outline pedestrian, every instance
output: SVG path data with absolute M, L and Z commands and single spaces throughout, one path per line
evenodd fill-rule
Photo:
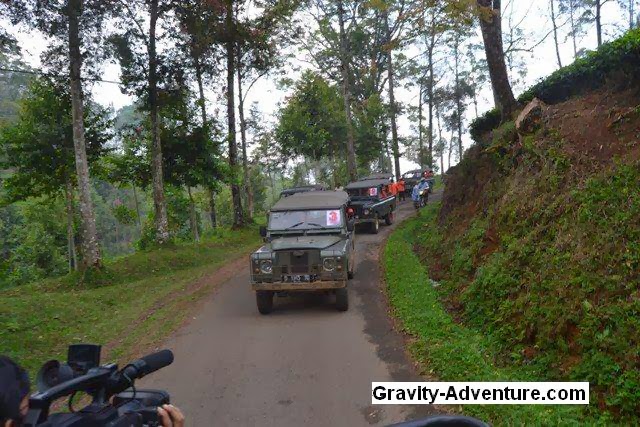
M 401 178 L 397 183 L 397 191 L 399 195 L 400 201 L 405 201 L 406 197 L 406 190 L 404 178 Z

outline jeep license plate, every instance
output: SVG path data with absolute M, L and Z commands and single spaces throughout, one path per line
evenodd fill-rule
M 311 276 L 309 275 L 284 275 L 283 277 L 283 281 L 289 283 L 301 283 L 310 282 L 311 280 Z

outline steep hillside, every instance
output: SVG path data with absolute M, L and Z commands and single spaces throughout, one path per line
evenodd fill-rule
M 477 141 L 458 166 L 449 171 L 437 225 L 425 223 L 414 247 L 428 268 L 431 278 L 440 282 L 439 292 L 441 300 L 455 320 L 493 337 L 499 345 L 498 364 L 534 367 L 548 379 L 588 380 L 592 385 L 592 404 L 587 411 L 597 411 L 600 416 L 624 419 L 640 414 L 640 85 L 637 76 L 640 53 L 640 33 L 634 32 L 615 42 L 569 70 L 561 70 L 526 94 L 526 98 L 553 93 L 529 124 L 518 131 L 513 121 L 493 129 L 490 115 L 474 127 Z M 582 72 L 585 68 L 593 71 L 591 78 Z

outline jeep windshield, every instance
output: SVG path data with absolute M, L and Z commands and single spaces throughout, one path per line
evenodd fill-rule
M 327 229 L 333 229 L 342 227 L 343 221 L 341 210 L 337 209 L 329 209 L 327 210 L 307 210 L 293 211 L 271 212 L 269 219 L 269 229 L 275 231 Z
M 403 173 L 403 178 L 406 179 L 417 179 L 421 177 L 421 172 L 419 171 L 411 171 L 404 174 Z

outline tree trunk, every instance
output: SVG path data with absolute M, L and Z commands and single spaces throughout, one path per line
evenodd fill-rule
M 202 69 L 200 61 L 200 58 L 196 56 L 194 59 L 194 65 L 199 96 L 198 101 L 200 108 L 201 119 L 203 127 L 207 127 L 208 123 L 206 109 L 206 101 L 204 93 L 204 86 L 203 82 Z
M 349 50 L 347 44 L 347 37 L 345 31 L 344 9 L 343 0 L 338 0 L 339 37 L 340 37 L 340 64 L 342 80 L 342 90 L 344 105 L 347 130 L 347 172 L 350 180 L 354 182 L 357 178 L 357 168 L 355 150 L 355 140 L 352 120 L 351 103 L 351 93 L 349 73 Z
M 433 167 L 433 136 L 434 134 L 433 129 L 434 101 L 433 103 L 435 82 L 434 73 L 434 69 L 433 52 L 435 48 L 435 22 L 433 17 L 432 22 L 432 31 L 430 43 L 428 50 L 428 58 L 429 74 L 427 90 L 428 99 L 428 110 L 429 118 L 428 116 L 429 129 L 428 152 L 428 167 Z
M 489 72 L 495 99 L 495 104 L 501 111 L 503 120 L 510 119 L 518 106 L 512 91 L 507 72 L 502 38 L 501 13 L 501 0 L 476 0 L 479 7 L 480 23 L 481 29 Z
M 339 188 L 338 171 L 337 162 L 335 154 L 336 149 L 335 148 L 337 144 L 332 138 L 329 143 L 329 154 L 331 162 L 332 167 L 332 171 L 333 187 L 335 189 Z
M 571 0 L 569 5 L 570 19 L 571 30 L 572 42 L 574 54 L 574 61 L 577 57 L 578 50 L 577 47 L 577 29 L 576 25 L 574 11 L 575 13 L 575 0 Z
M 199 56 L 196 54 L 194 59 L 197 84 L 198 85 L 201 119 L 203 126 L 206 130 L 208 135 L 210 135 L 209 123 L 207 118 L 206 105 L 206 101 L 204 93 L 204 87 L 202 73 L 202 68 Z M 210 195 L 210 217 L 212 228 L 216 228 L 217 224 L 216 214 L 215 193 L 212 189 Z
M 601 0 L 596 0 L 595 2 L 596 12 L 595 17 L 597 36 L 597 45 L 599 48 L 602 44 L 602 32 L 601 15 L 601 11 L 602 5 Z
M 236 181 L 237 170 L 237 148 L 235 122 L 235 102 L 234 87 L 235 83 L 234 79 L 235 71 L 235 27 L 233 5 L 233 0 L 226 0 L 226 14 L 225 18 L 226 36 L 227 82 L 227 110 L 228 126 L 229 164 L 232 174 L 231 188 L 233 209 L 233 228 L 241 227 L 244 223 L 241 196 L 239 186 Z
M 72 107 L 72 114 L 74 149 L 79 195 L 79 204 L 82 229 L 82 251 L 84 268 L 98 268 L 102 267 L 101 253 L 98 240 L 93 203 L 91 199 L 91 186 L 85 139 L 83 99 L 81 77 L 82 58 L 80 48 L 79 18 L 82 12 L 82 0 L 69 0 L 68 6 L 69 24 L 70 87 Z
M 269 177 L 271 182 L 272 196 L 272 203 L 276 201 L 276 196 L 275 181 L 275 177 L 274 179 L 275 171 L 272 175 L 271 170 L 269 173 Z
M 384 11 L 384 16 L 386 31 L 386 39 L 388 51 L 387 56 L 387 71 L 390 111 L 390 115 L 392 138 L 392 149 L 394 161 L 396 180 L 400 180 L 401 176 L 400 163 L 400 158 L 398 134 L 397 123 L 397 107 L 395 99 L 395 88 L 393 62 L 391 44 L 391 30 L 388 19 L 388 12 Z
M 254 212 L 253 199 L 253 194 L 250 182 L 250 178 L 248 162 L 247 149 L 246 126 L 246 122 L 244 114 L 244 102 L 242 88 L 242 77 L 239 47 L 237 56 L 238 60 L 237 68 L 238 88 L 238 101 L 239 103 L 238 108 L 241 136 L 242 153 L 243 183 L 244 191 L 246 198 L 248 217 L 250 221 L 253 217 Z
M 191 187 L 187 185 L 187 190 L 189 198 L 190 218 L 190 224 L 195 241 L 199 243 L 200 239 L 198 224 L 196 208 L 194 200 L 191 191 Z
M 419 162 L 420 168 L 424 168 L 424 154 L 423 131 L 423 83 L 421 79 L 419 89 L 418 112 L 418 128 L 419 156 Z
M 458 148 L 459 162 L 462 158 L 463 153 L 462 134 L 462 116 L 463 112 L 462 105 L 462 96 L 460 86 L 460 81 L 459 62 L 460 58 L 459 45 L 459 34 L 457 33 L 455 37 L 454 53 L 455 75 L 456 107 L 457 115 L 456 119 L 457 123 L 458 141 Z
M 562 64 L 559 46 L 558 33 L 558 28 L 556 20 L 555 4 L 555 0 L 550 0 L 551 18 L 553 29 L 554 40 L 557 59 L 559 68 L 562 68 Z
M 166 204 L 164 193 L 163 170 L 163 161 L 160 132 L 158 96 L 157 81 L 158 81 L 157 70 L 158 62 L 156 48 L 156 26 L 159 14 L 158 7 L 158 0 L 152 0 L 150 3 L 150 19 L 148 49 L 149 63 L 149 70 L 148 77 L 150 116 L 152 136 L 152 187 L 154 206 L 156 234 L 156 239 L 157 243 L 162 244 L 167 243 L 169 239 L 168 221 Z
M 451 134 L 450 139 L 448 153 L 448 166 L 450 169 L 451 165 L 451 157 L 453 149 L 454 133 L 455 131 L 453 127 L 451 130 Z
M 629 0 L 628 9 L 629 7 L 629 28 L 630 30 L 634 28 L 636 24 L 635 19 L 636 21 L 635 12 L 635 4 L 636 0 Z
M 215 191 L 211 190 L 210 191 L 210 211 L 209 215 L 211 223 L 212 228 L 216 229 L 217 225 L 216 204 L 216 199 L 215 201 L 216 196 Z
M 135 183 L 131 182 L 133 192 L 135 207 L 136 208 L 137 222 L 139 230 L 140 231 L 142 230 L 141 217 L 141 216 L 138 197 L 137 195 L 137 191 Z
M 73 187 L 70 179 L 68 177 L 65 188 L 66 211 L 67 219 L 68 263 L 69 267 L 69 272 L 71 272 L 78 269 L 77 253 L 76 251 L 74 231 L 74 214 L 73 191 Z
M 438 132 L 439 138 L 438 143 L 440 147 L 441 145 L 440 161 L 441 171 L 440 171 L 442 176 L 444 176 L 445 171 L 444 166 L 444 154 L 445 148 L 443 144 L 442 129 L 439 109 L 437 109 L 436 112 L 437 121 L 438 125 Z

